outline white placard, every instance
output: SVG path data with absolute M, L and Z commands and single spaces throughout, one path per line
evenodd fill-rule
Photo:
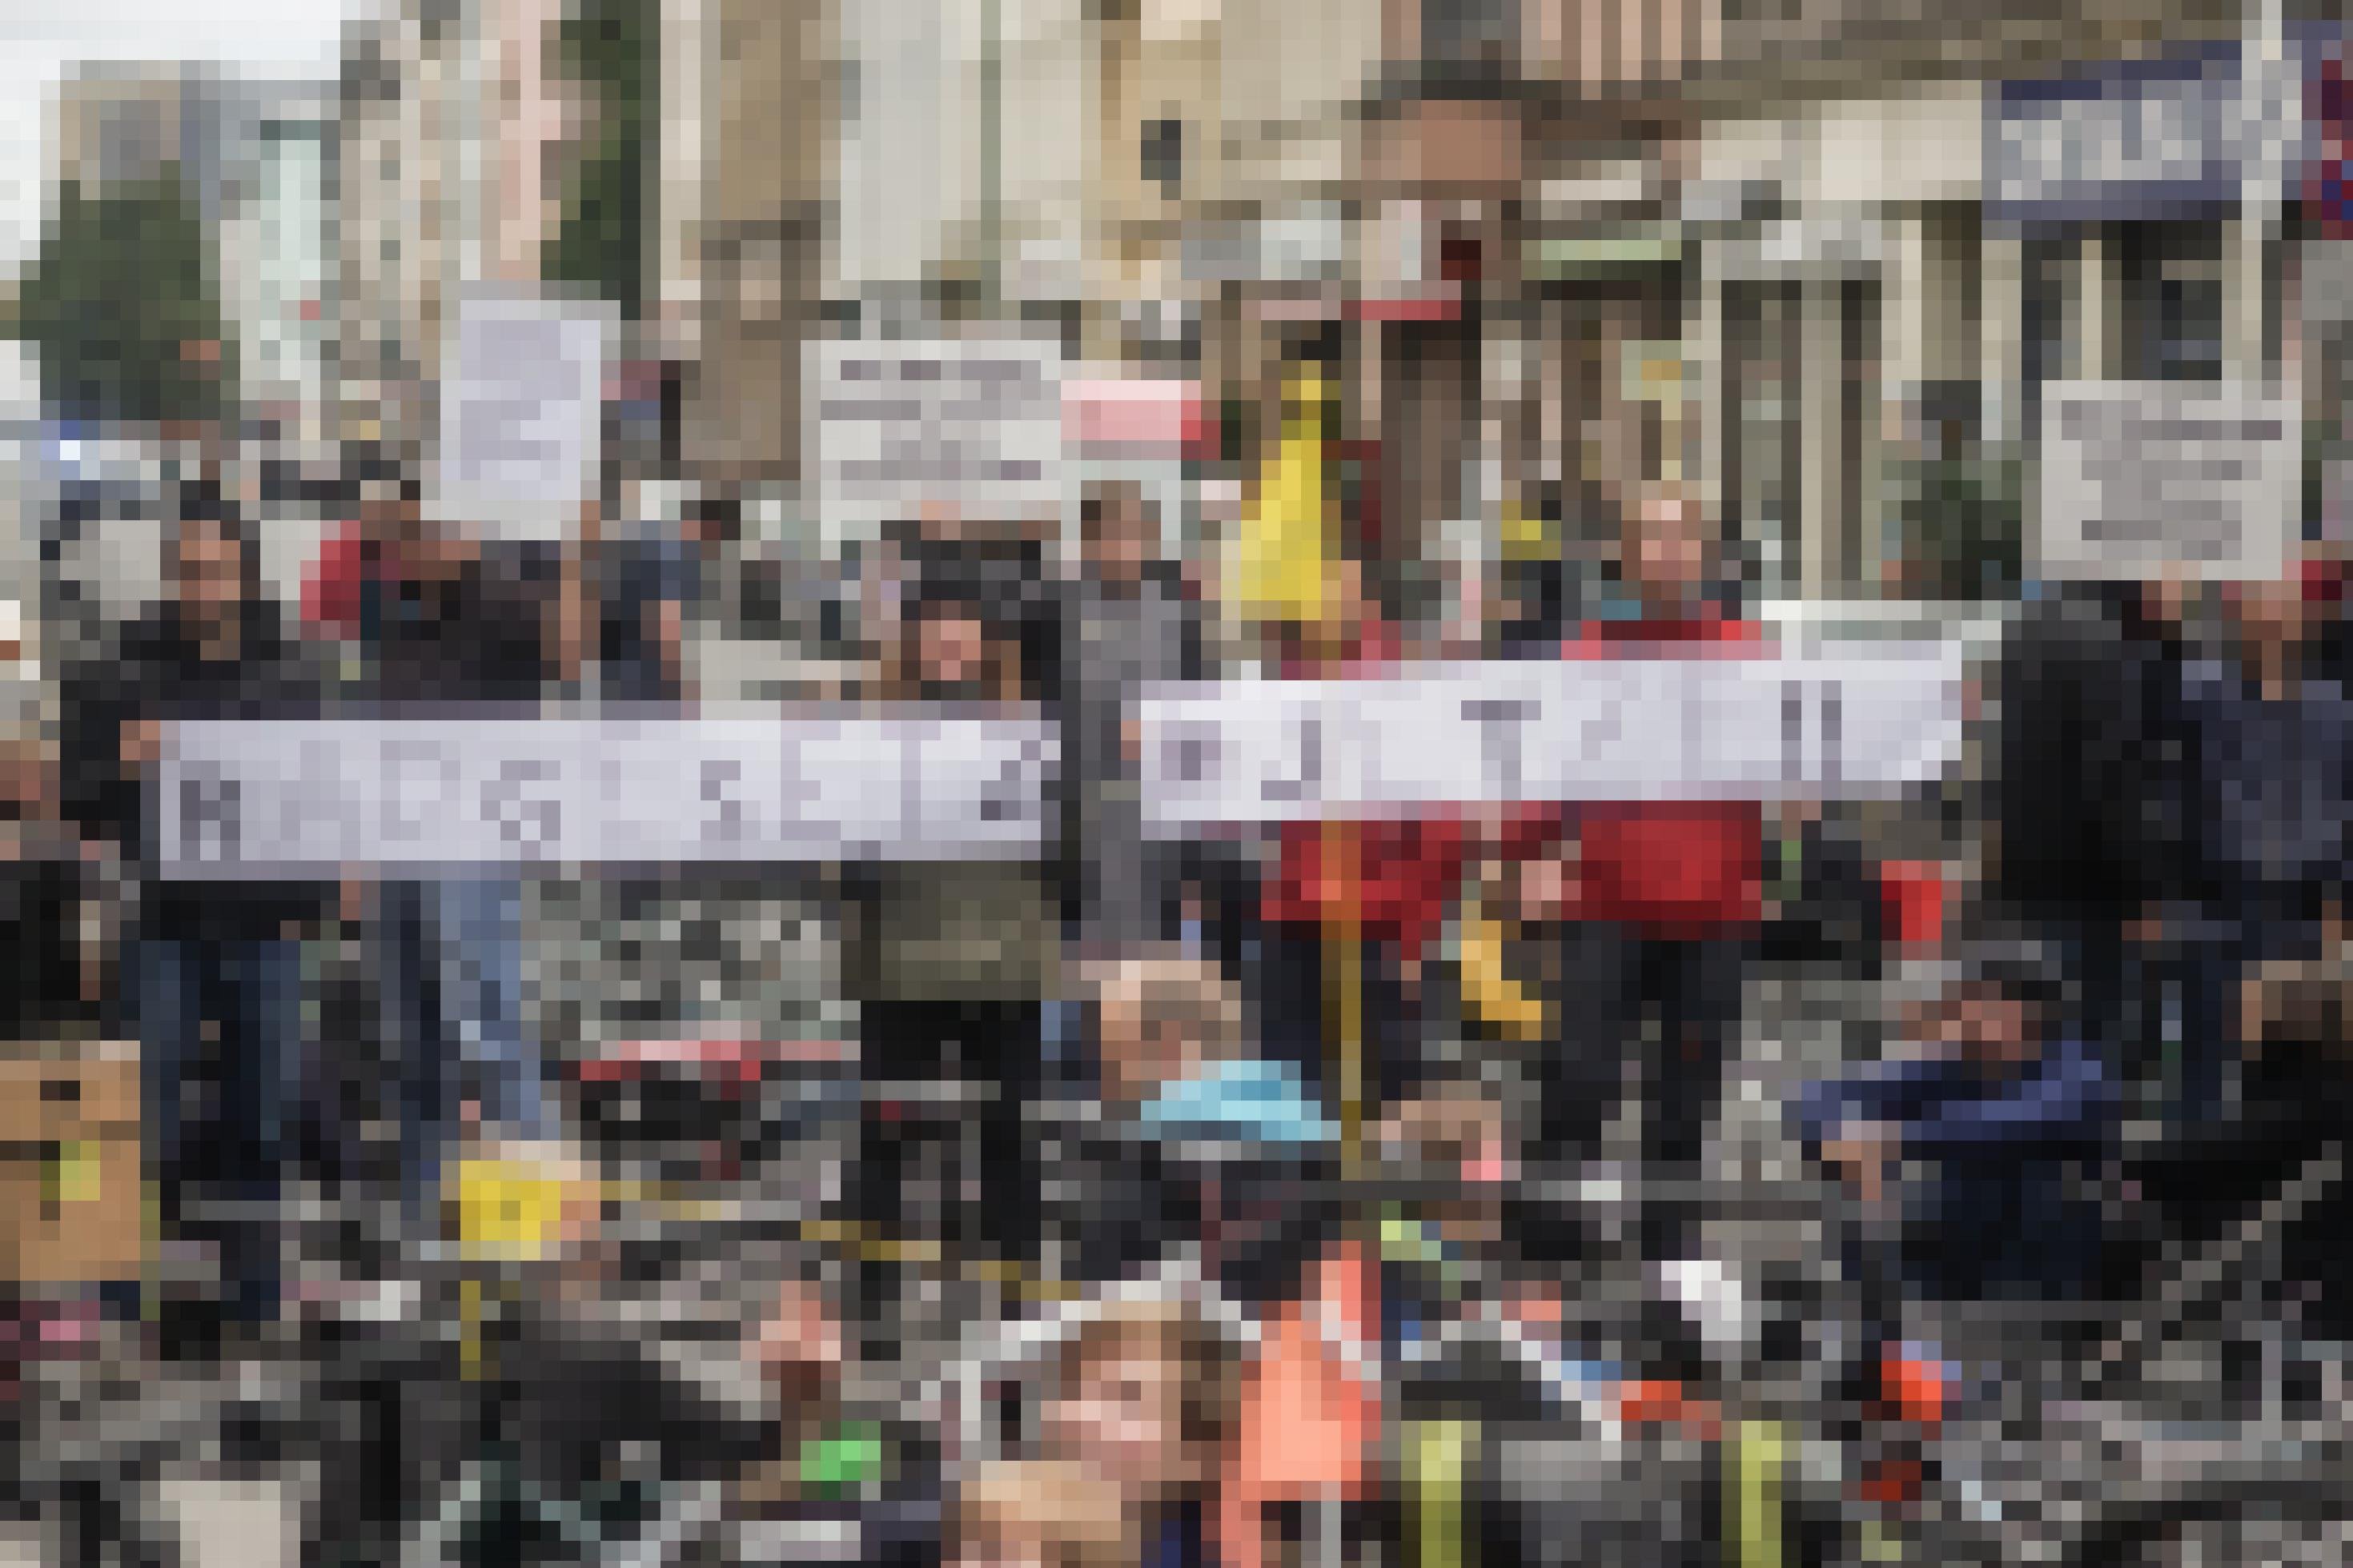
M 929 507 L 952 506 L 968 516 L 997 521 L 1059 513 L 1062 437 L 1061 360 L 1058 345 L 1021 339 L 819 342 L 807 345 L 806 409 L 820 488 L 820 515 L 838 536 L 866 536 L 886 521 L 914 517 Z
M 1964 658 L 1957 643 L 1889 644 L 1867 653 L 1783 654 L 1750 658 L 1650 658 L 1448 666 L 1369 681 L 1240 681 L 1155 689 L 1140 706 L 1147 819 L 1162 833 L 1181 834 L 1210 823 L 1311 820 L 1447 805 L 1527 800 L 1762 799 L 1790 794 L 1860 796 L 1895 794 L 1933 782 L 1960 754 Z
M 2043 392 L 2041 501 L 2035 569 L 2045 579 L 2132 580 L 2170 572 L 2215 580 L 2272 578 L 2284 571 L 2299 513 L 2302 437 L 2301 414 L 2292 403 L 2242 387 L 2137 382 L 2053 384 Z
M 190 879 L 335 877 L 361 868 L 390 872 L 489 863 L 549 866 L 886 858 L 993 858 L 1037 854 L 1059 748 L 1053 725 L 1033 713 L 983 716 L 929 707 L 884 716 L 820 713 L 681 719 L 494 719 L 185 721 L 166 734 L 158 805 L 164 875 Z
M 595 492 L 605 375 L 617 330 L 616 311 L 607 302 L 552 299 L 524 292 L 477 289 L 460 298 L 445 363 L 433 504 L 441 519 L 505 539 L 562 539 L 576 525 L 582 506 Z

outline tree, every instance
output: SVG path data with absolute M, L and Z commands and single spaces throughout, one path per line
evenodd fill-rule
M 70 419 L 148 421 L 215 419 L 235 403 L 234 345 L 226 331 L 218 301 L 215 247 L 176 170 L 169 167 L 150 180 L 123 182 L 90 195 L 70 181 L 60 188 L 57 219 L 21 288 L 16 333 L 38 345 L 44 402 Z
M 543 257 L 543 272 L 548 281 L 574 284 L 617 304 L 626 318 L 638 319 L 643 306 L 649 107 L 659 39 L 651 0 L 578 0 L 557 28 L 558 49 L 566 74 L 586 89 L 593 119 L 589 142 L 574 169 L 556 234 Z

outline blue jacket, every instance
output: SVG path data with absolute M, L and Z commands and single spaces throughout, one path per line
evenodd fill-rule
M 2048 1045 L 2041 1056 L 2012 1075 L 1990 1076 L 1957 1056 L 1884 1063 L 1856 1078 L 1814 1084 L 1803 1095 L 1794 1114 L 1801 1138 L 1813 1145 L 1852 1121 L 1880 1121 L 1895 1128 L 1907 1157 L 1968 1160 L 2036 1153 L 2058 1155 L 2093 1152 L 2103 1142 L 2113 1110 L 2112 1088 L 2103 1061 L 2081 1042 L 2069 1037 Z

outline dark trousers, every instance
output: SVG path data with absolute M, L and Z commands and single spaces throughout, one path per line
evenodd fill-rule
M 1618 923 L 1593 921 L 1571 927 L 1566 941 L 1566 1007 L 1558 1049 L 1546 1060 L 1537 1109 L 1550 1159 L 1574 1158 L 1591 1150 L 1621 1097 L 1617 1093 L 1630 1052 L 1642 1069 L 1641 1161 L 1645 1178 L 1671 1191 L 1665 1200 L 1645 1205 L 1646 1246 L 1656 1257 L 1687 1257 L 1701 1206 L 1686 1189 L 1703 1177 L 1704 1153 L 1721 1104 L 1725 1062 L 1739 1028 L 1750 940 L 1746 934 L 1671 941 Z
M 1288 1061 L 1301 1069 L 1302 1081 L 1316 1089 L 1327 1110 L 1335 1109 L 1338 1086 L 1332 1082 L 1340 999 L 1333 992 L 1335 938 L 1315 924 L 1269 921 L 1261 931 L 1255 985 L 1263 1050 L 1269 1058 Z M 1357 1009 L 1366 1114 L 1411 1093 L 1421 1078 L 1418 1010 L 1413 994 L 1401 983 L 1399 944 L 1377 938 L 1363 941 L 1356 972 L 1360 988 Z
M 222 1237 L 233 1312 L 248 1321 L 268 1321 L 277 1314 L 280 1278 L 276 1207 L 291 1141 L 289 1123 L 301 1076 L 301 972 L 298 942 L 149 936 L 135 944 L 134 978 L 151 1156 L 166 1217 L 176 1221 L 181 1190 L 191 1179 L 215 1184 L 235 1206 Z M 219 1084 L 217 1124 L 201 1143 L 188 1136 L 185 1110 L 187 1083 L 203 1058 L 204 1026 L 217 1028 Z
M 438 1182 L 442 1144 L 456 1116 L 459 1092 L 458 1061 L 444 1031 L 441 968 L 438 961 L 438 931 L 429 883 L 385 882 L 377 889 L 381 1001 L 386 1019 L 385 1033 L 399 1103 L 401 1197 L 412 1209 L 421 1214 Z
M 939 1222 L 949 1243 L 1026 1262 L 1034 1259 L 1039 1241 L 1040 1167 L 1024 1111 L 1038 1089 L 1042 1007 L 1038 1003 L 954 1003 L 888 1001 L 860 1005 L 864 1070 L 868 1087 L 859 1158 L 848 1197 L 856 1219 L 895 1235 L 925 1219 L 913 1182 L 937 1178 Z M 925 1094 L 927 1087 L 956 1090 L 954 1103 L 941 1103 Z

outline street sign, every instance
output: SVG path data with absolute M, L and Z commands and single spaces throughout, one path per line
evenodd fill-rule
M 1989 90 L 1985 181 L 1988 217 L 2009 221 L 2052 220 L 2094 221 L 2185 216 L 2236 204 L 2243 172 L 2256 154 L 2249 124 L 2242 113 L 2241 45 L 2235 40 L 2174 49 L 2150 59 L 2104 63 L 2051 79 L 2003 81 Z

